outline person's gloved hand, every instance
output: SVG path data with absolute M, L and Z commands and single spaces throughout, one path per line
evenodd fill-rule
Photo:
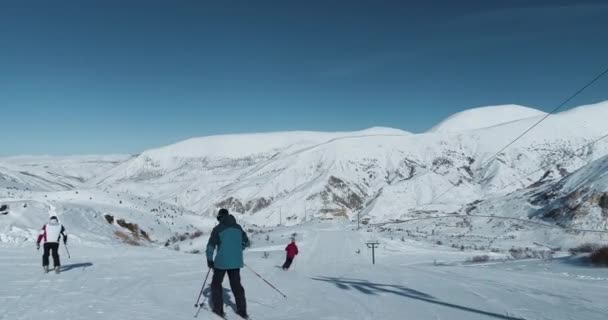
M 36 245 L 37 250 L 41 249 L 40 248 L 40 244 L 38 242 Z
M 209 269 L 213 269 L 214 267 L 214 262 L 212 260 L 208 260 L 207 263 Z
M 63 245 L 67 245 L 67 239 L 64 239 L 63 243 L 65 244 Z

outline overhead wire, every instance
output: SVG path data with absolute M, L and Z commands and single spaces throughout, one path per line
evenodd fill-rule
M 539 125 L 549 117 L 562 108 L 571 101 L 588 88 L 599 80 L 608 73 L 608 66 L 606 68 L 590 81 L 589 81 L 582 87 L 566 99 L 555 108 L 548 113 L 544 116 L 538 121 L 528 128 L 518 136 L 503 147 L 484 162 L 480 167 L 482 169 L 491 162 L 503 152 Z M 459 184 L 454 184 L 438 196 L 432 198 L 429 203 L 433 203 L 440 199 L 454 189 Z

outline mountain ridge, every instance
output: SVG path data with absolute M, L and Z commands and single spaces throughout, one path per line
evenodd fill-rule
M 298 132 L 203 137 L 190 139 L 171 145 L 145 151 L 138 155 L 103 158 L 94 161 L 89 157 L 74 157 L 62 161 L 55 158 L 8 158 L 0 158 L 0 201 L 31 200 L 36 202 L 55 201 L 70 207 L 75 203 L 79 208 L 90 200 L 92 208 L 86 210 L 98 214 L 99 198 L 111 202 L 110 211 L 123 212 L 124 216 L 142 219 L 148 209 L 141 203 L 148 199 L 177 208 L 191 217 L 198 216 L 210 221 L 219 207 L 226 207 L 245 223 L 258 226 L 293 225 L 316 219 L 361 219 L 372 224 L 407 218 L 425 212 L 459 213 L 471 203 L 504 197 L 531 188 L 545 192 L 542 188 L 555 183 L 608 154 L 608 141 L 603 141 L 581 148 L 606 133 L 604 119 L 608 118 L 608 102 L 598 104 L 580 107 L 551 116 L 504 152 L 489 160 L 498 150 L 539 120 L 536 116 L 462 132 L 428 132 L 417 134 L 389 128 L 375 128 L 353 132 Z M 530 202 L 529 195 L 520 195 L 513 201 L 501 199 L 501 203 Z M 526 219 L 544 219 L 543 215 L 527 215 Z M 559 223 L 566 224 L 570 216 L 564 214 Z M 66 196 L 66 192 L 80 192 L 81 196 Z M 164 235 L 177 228 L 182 222 L 164 231 Z M 150 226 L 157 222 L 145 220 L 141 225 Z M 125 214 L 125 208 L 132 208 L 133 214 Z M 547 202 L 542 205 L 549 207 L 553 204 Z

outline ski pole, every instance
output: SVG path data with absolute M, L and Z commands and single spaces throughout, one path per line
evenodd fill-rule
M 260 275 L 248 266 L 249 265 L 244 264 L 248 269 L 261 279 L 272 288 L 280 294 L 285 298 L 287 298 L 288 297 L 284 294 L 270 283 L 266 280 Z
M 66 243 L 64 246 L 64 247 L 68 255 L 68 258 L 71 259 L 71 257 Z
M 199 302 L 204 290 L 204 288 L 206 284 L 208 277 L 210 273 L 211 269 L 209 269 L 207 273 L 202 287 L 197 300 L 195 304 L 195 308 L 199 307 L 199 303 L 197 302 Z M 200 304 L 200 306 L 202 306 L 204 302 Z

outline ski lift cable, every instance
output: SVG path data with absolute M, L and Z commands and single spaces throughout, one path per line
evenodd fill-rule
M 589 87 L 599 80 L 608 73 L 608 66 L 603 71 L 573 94 L 571 95 L 565 100 L 555 108 L 548 113 L 542 118 L 527 129 L 513 140 L 506 145 L 493 155 L 480 166 L 482 169 L 508 148 L 544 121 L 571 101 Z M 438 196 L 433 198 L 429 203 L 432 203 L 438 200 L 454 189 L 457 185 L 455 184 L 442 193 Z
M 581 160 L 588 161 L 581 158 L 577 153 L 594 144 L 604 139 L 608 138 L 608 132 L 606 134 L 584 145 L 578 149 L 574 151 L 568 156 L 560 158 L 559 160 L 548 164 L 537 169 L 533 171 L 526 173 L 522 178 L 527 178 L 536 173 L 547 169 L 553 166 L 576 157 L 580 158 Z M 515 181 L 504 186 L 500 189 L 495 192 L 501 191 L 519 182 L 520 181 Z
M 555 225 L 547 224 L 535 221 L 518 218 L 493 215 L 481 215 L 469 214 L 465 215 L 457 214 L 453 214 L 449 215 L 445 215 L 426 217 L 405 219 L 401 219 L 389 222 L 383 222 L 370 224 L 374 226 L 383 226 L 389 224 L 397 224 L 427 220 L 435 220 L 459 218 L 465 218 L 469 217 L 474 218 L 493 218 L 505 220 L 519 221 L 530 224 L 538 225 L 543 227 L 559 229 L 570 231 L 594 233 L 608 234 L 608 231 L 602 230 L 582 229 L 576 228 L 560 227 Z M 534 171 L 528 173 L 523 177 L 526 178 L 538 172 L 560 163 L 568 159 L 575 157 L 579 157 L 577 153 L 594 144 L 604 139 L 608 138 L 608 132 L 602 136 L 584 145 L 576 150 L 570 155 L 568 157 L 564 157 L 557 161 L 544 166 Z M 503 190 L 517 182 L 502 187 L 499 191 Z M 427 174 L 425 173 L 421 175 Z
M 581 93 L 608 73 L 608 67 L 598 75 L 592 80 L 569 97 L 559 105 L 530 127 L 512 141 L 505 146 L 497 152 L 484 163 L 481 167 L 483 167 L 491 162 L 495 158 L 512 145 L 536 127 L 550 116 L 562 108 L 576 97 Z

